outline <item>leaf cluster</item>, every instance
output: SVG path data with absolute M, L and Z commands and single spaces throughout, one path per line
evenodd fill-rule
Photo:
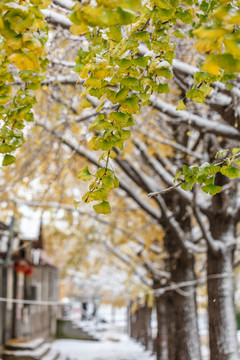
M 47 39 L 48 28 L 43 15 L 40 9 L 48 6 L 50 1 L 41 0 L 21 1 L 23 2 L 4 0 L 0 2 L 0 104 L 0 117 L 1 121 L 0 136 L 0 152 L 6 154 L 3 161 L 2 165 L 5 166 L 14 162 L 15 158 L 11 153 L 24 144 L 24 137 L 23 130 L 25 123 L 33 121 L 32 105 L 36 103 L 36 99 L 32 92 L 39 87 L 44 77 L 40 75 L 40 71 L 45 71 L 48 62 L 46 58 L 46 50 L 45 46 Z M 16 70 L 12 68 L 11 64 L 14 64 L 18 71 L 17 75 L 25 85 L 20 87 L 14 94 L 12 85 L 15 81 Z
M 216 164 L 206 162 L 200 166 L 194 166 L 190 167 L 184 164 L 182 171 L 176 171 L 174 181 L 182 181 L 181 188 L 187 191 L 192 189 L 195 184 L 202 184 L 201 189 L 206 193 L 210 195 L 214 195 L 222 191 L 222 187 L 215 184 L 215 177 L 218 172 L 225 176 L 231 179 L 239 178 L 240 174 L 240 162 L 239 158 L 240 154 L 240 148 L 234 148 L 232 151 L 232 156 L 225 158 Z M 217 154 L 216 156 L 226 153 L 225 149 L 223 152 Z

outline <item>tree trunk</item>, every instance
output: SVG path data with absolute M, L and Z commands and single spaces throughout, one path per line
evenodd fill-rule
M 157 360 L 168 360 L 168 333 L 167 322 L 171 321 L 169 318 L 169 314 L 167 314 L 167 307 L 166 302 L 167 298 L 165 294 L 163 294 L 163 295 L 155 297 L 156 310 L 157 316 L 157 336 L 155 342 L 155 346 L 156 350 Z M 173 322 L 174 324 L 174 319 Z
M 131 302 L 129 309 L 129 314 L 130 318 L 129 325 L 130 329 L 129 333 L 131 338 L 133 339 L 137 339 L 137 311 L 139 310 L 136 310 L 133 314 L 131 310 L 132 304 Z
M 148 350 L 152 348 L 152 333 L 151 324 L 152 308 L 150 307 L 146 304 L 142 309 L 141 312 L 142 310 L 142 343 L 145 347 Z
M 237 338 L 236 317 L 234 302 L 234 288 L 233 265 L 233 250 L 228 248 L 227 250 L 217 256 L 214 256 L 211 251 L 208 251 L 208 302 L 209 324 L 209 337 L 211 360 L 238 360 L 239 358 Z M 223 278 L 214 278 L 214 274 L 222 274 Z
M 150 349 L 152 345 L 151 319 L 152 309 L 145 304 L 137 309 L 134 313 L 130 313 L 130 336 L 145 346 L 146 349 Z
M 197 360 L 201 359 L 199 334 L 198 331 L 197 316 L 196 293 L 194 284 L 190 286 L 187 286 L 176 291 L 173 297 L 175 312 L 175 322 L 176 330 L 175 336 L 176 340 L 175 343 L 176 347 L 175 352 L 175 360 Z M 194 265 L 194 257 L 189 254 L 181 254 L 176 260 L 176 265 L 172 271 L 172 281 L 176 283 L 195 280 Z M 219 360 L 216 357 L 215 360 Z
M 168 299 L 167 302 L 168 311 L 167 313 L 169 318 L 168 323 L 168 360 L 201 360 L 199 332 L 198 331 L 197 314 L 196 293 L 195 284 L 182 287 L 177 290 L 171 290 L 166 293 Z M 176 285 L 179 283 L 193 281 L 196 279 L 194 271 L 194 256 L 184 248 L 180 248 L 179 243 L 176 241 L 175 234 L 169 230 L 165 233 L 164 244 L 165 242 L 165 247 L 169 254 L 168 267 L 171 274 L 171 282 Z M 190 224 L 187 220 L 185 226 L 182 223 L 182 228 L 185 232 L 190 229 Z
M 150 308 L 145 304 L 145 305 L 140 307 L 137 311 L 137 341 L 139 341 L 147 350 L 150 344 L 151 334 L 151 308 Z
M 213 253 L 209 247 L 208 252 L 208 262 L 207 266 L 208 280 L 207 284 L 208 290 L 209 337 L 210 347 L 210 360 L 239 360 L 237 336 L 236 315 L 234 300 L 234 284 L 233 261 L 236 225 L 233 212 L 228 210 L 230 208 L 234 209 L 236 206 L 237 193 L 236 187 L 235 190 L 231 190 L 231 194 L 223 192 L 214 196 L 212 200 L 212 212 L 209 216 L 211 234 L 214 239 L 221 243 L 223 248 L 220 251 Z M 219 174 L 216 178 L 216 184 L 223 186 L 228 180 L 223 176 Z

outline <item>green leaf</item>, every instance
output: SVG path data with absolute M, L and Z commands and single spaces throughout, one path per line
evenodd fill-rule
M 104 177 L 103 175 L 102 182 L 102 183 L 107 190 L 108 191 L 110 191 L 114 186 L 114 181 L 112 177 L 110 176 L 105 175 Z
M 159 19 L 159 20 L 164 21 L 168 21 L 173 15 L 175 11 L 175 9 L 171 9 L 160 8 L 156 9 L 156 17 L 160 18 Z
M 183 190 L 187 191 L 192 190 L 192 189 L 194 185 L 194 183 L 190 183 L 186 182 L 182 184 L 181 187 Z
M 121 109 L 123 112 L 132 114 L 137 112 L 138 110 L 138 106 L 139 98 L 135 95 L 134 95 L 130 97 L 125 99 L 126 100 L 121 101 Z
M 92 105 L 85 97 L 81 102 L 79 106 L 79 109 L 83 109 L 87 108 L 92 107 Z
M 104 120 L 102 120 L 98 118 L 99 119 L 94 120 L 92 124 L 89 126 L 89 130 L 90 130 L 93 131 L 91 130 L 100 131 L 105 130 L 111 127 L 112 125 L 112 124 Z
M 186 96 L 190 99 L 191 99 L 197 103 L 201 103 L 206 101 L 205 100 L 204 92 L 198 89 L 193 89 L 189 91 L 186 94 Z
M 143 57 L 139 57 L 131 60 L 132 65 L 135 66 L 139 66 L 145 68 L 147 65 L 150 58 L 149 56 L 145 56 Z
M 102 214 L 109 214 L 111 212 L 111 208 L 109 204 L 109 202 L 105 201 L 102 202 L 93 206 L 94 209 L 97 213 Z
M 135 40 L 142 41 L 140 42 L 145 42 L 150 40 L 150 33 L 147 31 L 139 31 L 141 32 L 137 32 L 132 35 L 132 38 Z
M 121 26 L 112 26 L 107 33 L 108 38 L 114 41 L 119 42 L 121 41 L 122 37 Z
M 115 145 L 116 147 L 115 141 L 103 140 L 99 140 L 98 143 L 99 148 L 104 151 L 111 150 Z
M 2 105 L 6 103 L 10 100 L 11 100 L 11 96 L 2 95 L 4 96 L 0 96 L 0 105 Z
M 142 5 L 141 0 L 122 0 L 119 2 L 119 6 L 120 6 L 125 9 L 128 9 L 134 11 L 138 11 L 141 7 Z
M 176 110 L 180 110 L 181 111 L 186 109 L 186 106 L 183 99 L 179 101 L 177 106 L 176 109 Z
M 115 94 L 115 102 L 119 102 L 127 98 L 129 92 L 129 88 L 127 87 L 125 87 L 123 88 Z
M 200 88 L 200 89 L 203 93 L 205 98 L 206 97 L 211 93 L 211 92 L 213 88 L 209 86 L 204 83 L 203 83 L 201 87 Z
M 195 183 L 197 179 L 197 175 L 199 171 L 199 168 L 197 167 L 189 167 L 186 165 L 184 165 L 183 168 L 184 180 L 188 183 Z
M 214 195 L 220 192 L 221 192 L 222 188 L 223 187 L 212 184 L 208 184 L 210 185 L 205 185 L 200 188 L 206 193 L 212 195 Z
M 165 93 L 170 93 L 170 88 L 169 90 L 168 84 L 160 84 L 153 86 L 153 91 L 154 91 L 160 94 Z
M 222 174 L 230 178 L 231 179 L 238 178 L 240 175 L 240 169 L 239 169 L 232 165 L 227 165 L 229 166 L 223 166 L 220 171 Z
M 167 0 L 154 0 L 154 3 L 161 8 L 165 9 L 169 9 L 168 10 L 172 8 L 172 6 L 171 1 Z
M 240 152 L 240 148 L 233 148 L 232 151 L 233 155 L 238 154 L 236 153 Z
M 101 188 L 97 190 L 88 191 L 82 198 L 82 200 L 86 203 L 88 203 L 92 201 L 102 201 L 107 200 L 107 194 L 105 190 Z
M 174 180 L 173 181 L 175 182 L 181 177 L 182 173 L 181 171 L 176 170 Z
M 6 153 L 10 152 L 14 150 L 14 147 L 11 146 L 5 143 L 4 143 L 0 145 L 0 153 Z
M 78 175 L 78 179 L 85 181 L 87 181 L 91 180 L 92 176 L 88 169 L 88 165 L 87 164 L 84 168 L 79 171 Z
M 2 166 L 6 166 L 10 165 L 16 161 L 16 158 L 13 156 L 9 154 L 6 154 L 3 159 L 2 164 Z
M 211 73 L 215 73 L 215 71 L 218 75 L 220 69 L 222 69 L 229 73 L 235 73 L 240 72 L 240 59 L 235 59 L 232 54 L 228 54 L 224 53 L 226 54 L 211 54 L 207 56 L 203 69 Z M 213 66 L 213 70 L 211 70 L 212 68 Z
M 118 188 L 119 186 L 119 182 L 118 178 L 114 176 L 114 188 Z
M 116 151 L 110 150 L 109 156 L 111 159 L 115 159 L 117 156 L 118 155 L 114 152 Z
M 88 87 L 99 88 L 101 87 L 101 80 L 98 79 L 93 77 L 91 77 L 86 80 L 84 85 Z
M 99 137 L 96 136 L 94 137 L 88 142 L 88 146 L 90 150 L 97 150 L 99 149 L 98 140 L 99 142 Z
M 179 38 L 185 38 L 185 34 L 183 30 L 181 29 L 176 29 L 173 33 L 173 35 Z
M 137 91 L 141 91 L 142 87 L 142 85 L 140 81 L 136 78 L 130 77 L 125 78 L 121 79 L 120 83 L 124 86 L 130 88 L 132 90 Z
M 91 194 L 91 196 L 92 200 L 97 201 L 99 200 L 102 201 L 107 199 L 107 194 L 105 190 L 101 188 L 101 189 L 93 191 Z
M 77 210 L 77 208 L 81 201 L 78 201 L 74 200 L 73 202 L 75 210 L 76 208 Z
M 176 17 L 183 21 L 184 23 L 189 24 L 193 21 L 193 18 L 191 9 L 186 9 L 179 7 L 176 14 Z
M 125 127 L 129 126 L 129 119 L 133 119 L 132 118 L 129 114 L 125 114 L 121 112 L 111 112 L 110 114 L 110 118 L 114 120 L 113 125 L 117 127 Z
M 155 71 L 156 75 L 164 77 L 167 79 L 172 79 L 173 75 L 172 71 L 170 71 L 172 70 L 166 67 L 160 67 L 162 68 L 157 68 Z
M 124 59 L 116 59 L 115 61 L 117 65 L 121 68 L 126 68 L 130 67 L 132 63 L 131 60 L 123 58 Z

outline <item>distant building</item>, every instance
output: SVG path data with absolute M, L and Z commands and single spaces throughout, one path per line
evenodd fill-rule
M 0 221 L 0 345 L 4 344 L 11 339 L 22 338 L 48 337 L 55 333 L 57 313 L 57 308 L 56 304 L 47 304 L 47 302 L 58 302 L 58 270 L 44 251 L 44 243 L 42 231 L 42 224 L 40 224 L 39 233 L 38 237 L 32 240 L 29 236 L 25 238 L 19 235 L 15 228 L 15 223 L 13 218 L 9 225 Z M 16 304 L 13 299 L 21 300 Z M 27 301 L 33 302 L 29 305 Z M 26 301 L 25 304 L 22 300 Z

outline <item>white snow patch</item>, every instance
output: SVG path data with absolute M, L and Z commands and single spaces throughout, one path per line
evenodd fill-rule
M 155 356 L 152 356 L 149 351 L 145 351 L 143 347 L 139 344 L 131 340 L 127 335 L 117 333 L 109 333 L 105 340 L 97 342 L 88 341 L 72 340 L 58 340 L 53 343 L 52 347 L 57 350 L 61 352 L 62 355 L 66 355 L 72 360 L 140 360 L 155 360 Z

